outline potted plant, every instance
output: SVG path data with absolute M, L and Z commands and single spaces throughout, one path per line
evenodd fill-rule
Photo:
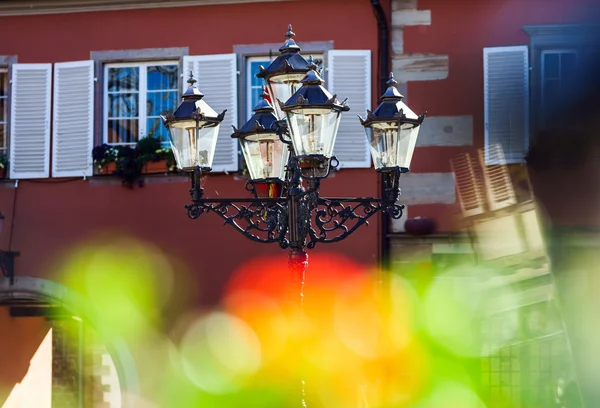
M 8 156 L 4 153 L 0 153 L 0 179 L 4 179 L 6 176 L 6 174 L 8 166 Z
M 97 169 L 98 174 L 110 175 L 115 173 L 117 169 L 117 162 L 119 154 L 120 146 L 111 146 L 107 144 L 103 144 L 98 146 L 97 146 L 92 150 L 92 154 L 93 162 Z
M 116 176 L 117 175 L 122 178 L 124 185 L 128 187 L 133 188 L 136 182 L 142 187 L 143 181 L 139 178 L 142 172 L 143 164 L 137 150 L 129 146 L 122 146 L 118 151 Z
M 143 167 L 143 173 L 149 174 L 150 173 L 167 173 L 167 165 L 166 152 L 163 152 L 164 149 L 162 143 L 159 139 L 152 136 L 148 136 L 140 139 L 137 143 L 135 150 L 139 160 Z

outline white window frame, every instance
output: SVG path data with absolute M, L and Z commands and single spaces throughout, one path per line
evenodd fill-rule
M 0 99 L 4 101 L 4 121 L 0 121 L 0 124 L 4 125 L 4 145 L 0 146 L 0 153 L 8 154 L 8 150 L 9 144 L 8 146 L 9 131 L 8 127 L 9 99 L 9 90 L 7 86 L 6 95 L 0 95 Z M 7 67 L 0 67 L 0 74 L 5 74 L 7 77 L 7 83 L 10 84 L 9 72 Z
M 275 58 L 271 58 L 267 55 L 263 56 L 252 56 L 245 59 L 246 85 L 246 95 L 245 110 L 246 116 L 244 119 L 244 123 L 252 117 L 253 113 L 252 93 L 253 87 L 251 84 L 253 78 L 257 73 L 251 71 L 251 65 L 253 62 L 266 61 L 273 61 Z
M 180 70 L 181 66 L 179 60 L 159 60 L 155 61 L 126 62 L 120 63 L 108 63 L 104 64 L 103 77 L 104 78 L 102 91 L 103 93 L 103 113 L 102 117 L 103 121 L 102 142 L 111 145 L 127 145 L 131 146 L 136 144 L 135 142 L 127 143 L 108 143 L 108 113 L 109 107 L 108 88 L 108 70 L 111 68 L 123 68 L 130 67 L 139 68 L 139 88 L 137 92 L 138 96 L 138 141 L 147 136 L 146 135 L 147 109 L 146 103 L 147 87 L 147 67 L 151 66 L 168 65 L 176 65 Z M 175 90 L 180 93 L 179 85 Z M 130 92 L 135 94 L 135 91 Z M 178 76 L 181 74 L 179 71 Z

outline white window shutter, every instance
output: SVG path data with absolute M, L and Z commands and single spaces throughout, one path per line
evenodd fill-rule
M 93 170 L 91 154 L 93 148 L 94 134 L 94 61 L 79 61 L 73 62 L 56 63 L 54 69 L 53 125 L 52 142 L 52 177 L 70 177 L 89 176 L 93 175 Z
M 50 128 L 52 73 L 52 64 L 15 64 L 12 65 L 10 155 L 9 176 L 14 179 L 45 178 L 49 177 Z
M 485 133 L 485 147 L 497 144 L 502 146 L 507 163 L 518 163 L 522 161 L 526 154 L 529 144 L 529 73 L 528 46 L 511 46 L 509 47 L 498 47 L 484 48 L 484 111 Z M 486 153 L 486 163 L 499 164 L 494 162 Z
M 356 115 L 365 116 L 367 110 L 371 109 L 372 96 L 371 87 L 371 50 L 332 50 L 327 52 L 327 82 L 323 85 L 333 94 L 337 95 L 338 100 L 342 101 L 347 98 L 351 110 L 342 114 L 341 120 L 336 141 L 334 147 L 334 153 L 340 163 L 340 168 L 369 168 L 372 164 L 364 129 Z
M 226 172 L 238 170 L 238 140 L 231 137 L 233 130 L 232 125 L 238 127 L 237 88 L 237 69 L 236 54 L 221 54 L 217 55 L 193 56 L 183 56 L 183 75 L 184 91 L 189 86 L 187 82 L 191 70 L 197 82 L 197 87 L 204 95 L 204 99 L 218 114 L 227 109 L 225 117 L 221 124 L 212 168 L 212 172 Z

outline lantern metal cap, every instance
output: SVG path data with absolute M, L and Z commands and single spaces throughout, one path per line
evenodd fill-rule
M 289 53 L 293 52 L 296 53 L 301 51 L 301 49 L 296 43 L 293 38 L 294 38 L 295 34 L 292 30 L 292 26 L 290 23 L 288 26 L 288 30 L 285 35 L 287 39 L 284 43 L 279 49 L 279 50 L 282 54 L 285 53 Z
M 395 122 L 413 124 L 418 127 L 425 118 L 426 112 L 421 115 L 417 115 L 401 100 L 405 97 L 394 87 L 397 83 L 392 72 L 390 76 L 387 82 L 388 88 L 381 98 L 381 102 L 377 108 L 373 111 L 367 110 L 367 118 L 366 120 L 359 116 L 362 125 L 366 127 L 370 126 L 374 123 L 379 122 Z
M 233 138 L 242 138 L 250 135 L 264 133 L 272 134 L 276 132 L 276 126 L 278 119 L 274 113 L 274 109 L 267 99 L 268 96 L 263 85 L 261 96 L 261 101 L 254 107 L 254 115 L 239 129 L 232 125 L 234 132 L 231 136 Z
M 190 84 L 186 91 L 183 93 L 182 98 L 190 98 L 201 99 L 204 95 L 197 87 L 196 85 L 197 81 L 194 77 L 193 72 L 190 72 L 190 77 L 186 83 Z
M 392 73 L 391 71 L 388 81 L 385 83 L 389 86 L 388 87 L 385 93 L 381 96 L 381 100 L 401 100 L 405 97 L 396 89 L 397 82 L 394 77 L 393 71 Z
M 295 73 L 302 74 L 307 72 L 309 63 L 300 53 L 301 49 L 292 38 L 296 35 L 292 31 L 291 25 L 289 25 L 286 35 L 287 39 L 280 49 L 280 55 L 274 60 L 270 64 L 267 68 L 259 65 L 259 72 L 256 77 L 268 80 L 271 77 L 275 75 L 286 74 L 293 74 Z

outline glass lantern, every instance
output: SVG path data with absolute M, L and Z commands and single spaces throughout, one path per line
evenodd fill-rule
M 204 171 L 210 171 L 212 166 L 221 121 L 223 120 L 225 112 L 218 114 L 202 99 L 204 95 L 195 86 L 196 81 L 192 73 L 188 81 L 190 85 L 182 97 L 182 102 L 173 114 L 160 115 L 169 132 L 170 142 L 177 165 L 180 170 L 191 172 L 198 168 Z
M 373 112 L 368 111 L 366 120 L 360 118 L 361 122 L 365 129 L 367 139 L 370 149 L 374 166 L 377 171 L 382 171 L 398 169 L 402 172 L 408 172 L 415 148 L 420 127 L 426 114 L 418 116 L 402 101 L 403 97 L 395 87 L 396 83 L 392 72 L 387 82 L 388 88 L 381 98 L 382 102 Z
M 309 66 L 310 70 L 302 80 L 302 86 L 284 103 L 278 100 L 281 108 L 287 117 L 292 143 L 297 157 L 332 158 L 333 149 L 338 130 L 342 112 L 350 110 L 345 101 L 341 103 L 321 85 L 324 83 L 316 70 L 316 66 L 312 62 Z
M 255 182 L 276 182 L 283 181 L 285 177 L 285 170 L 290 154 L 286 144 L 282 142 L 276 130 L 276 126 L 278 119 L 275 115 L 273 107 L 267 100 L 267 95 L 263 87 L 262 99 L 254 109 L 254 114 L 250 120 L 239 130 L 234 127 L 235 132 L 231 136 L 239 139 L 250 177 Z
M 308 71 L 309 62 L 300 54 L 301 49 L 295 42 L 293 38 L 295 34 L 292 30 L 292 26 L 289 25 L 286 35 L 287 39 L 279 50 L 280 54 L 266 69 L 261 66 L 257 77 L 265 80 L 272 102 L 278 100 L 287 101 L 297 90 L 301 85 L 301 81 Z M 276 115 L 280 119 L 284 119 L 285 115 L 277 104 L 273 103 Z

